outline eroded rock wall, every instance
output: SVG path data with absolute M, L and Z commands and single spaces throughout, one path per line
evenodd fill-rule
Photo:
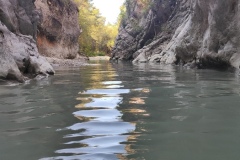
M 36 10 L 34 5 L 33 0 L 10 0 L 6 1 L 4 0 L 0 0 L 0 78 L 17 80 L 23 82 L 25 78 L 23 75 L 52 74 L 54 74 L 54 71 L 51 65 L 47 62 L 45 58 L 39 55 L 35 40 L 37 31 L 37 23 L 39 16 Z
M 78 20 L 78 9 L 76 5 L 70 0 L 36 0 L 35 3 L 37 9 L 40 14 L 40 22 L 38 25 L 38 30 L 37 43 L 39 51 L 41 54 L 46 56 L 51 57 L 66 59 L 72 59 L 76 57 L 78 53 L 79 47 L 78 39 L 80 34 L 80 30 Z
M 240 24 L 240 12 L 239 8 L 240 0 L 172 0 L 168 1 L 164 0 L 152 0 L 151 3 L 159 4 L 151 6 L 148 11 L 148 15 L 153 13 L 154 19 L 154 23 L 159 22 L 156 31 L 157 32 L 153 37 L 146 40 L 142 38 L 139 39 L 125 32 L 125 31 L 129 25 L 132 29 L 130 21 L 136 11 L 133 9 L 128 9 L 128 14 L 127 25 L 122 24 L 115 46 L 113 50 L 112 59 L 134 59 L 134 62 L 156 62 L 172 64 L 173 63 L 187 65 L 192 67 L 196 66 L 201 68 L 208 67 L 216 67 L 220 68 L 231 67 L 239 68 L 240 64 L 240 55 L 239 51 L 240 43 L 239 38 Z M 151 42 L 139 46 L 129 52 L 128 47 L 123 45 L 124 41 L 129 43 L 130 42 L 138 44 L 142 40 Z M 151 32 L 146 30 L 142 30 L 136 35 L 145 34 L 150 35 Z M 145 18 L 143 26 L 149 26 L 149 22 Z M 131 3 L 138 3 L 138 0 L 134 0 L 136 1 Z
M 127 9 L 126 13 L 120 25 L 119 34 L 116 39 L 114 49 L 113 47 L 112 54 L 113 58 L 116 58 L 128 60 L 134 59 L 136 56 L 134 53 L 138 50 L 151 43 L 161 30 L 162 25 L 168 20 L 174 11 L 176 3 L 176 0 L 170 0 L 166 1 L 162 0 L 150 0 L 147 4 L 140 0 L 133 0 L 131 1 L 127 1 L 126 9 Z

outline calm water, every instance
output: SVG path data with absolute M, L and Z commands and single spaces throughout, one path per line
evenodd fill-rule
M 26 84 L 16 85 L 1 82 L 0 89 L 0 160 L 32 160 L 36 159 L 45 160 L 59 159 L 68 160 L 128 160 L 240 160 L 240 80 L 237 73 L 208 70 L 191 70 L 170 66 L 149 65 L 113 64 L 104 61 L 98 65 L 94 65 L 69 69 L 58 69 L 55 76 L 37 80 L 33 80 Z

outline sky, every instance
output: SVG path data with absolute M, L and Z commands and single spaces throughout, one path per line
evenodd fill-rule
M 101 14 L 102 14 L 103 17 L 106 17 L 106 23 L 109 23 L 114 24 L 117 20 L 117 18 L 120 12 L 120 7 L 124 2 L 126 0 L 93 0 L 93 3 L 95 7 L 99 9 Z

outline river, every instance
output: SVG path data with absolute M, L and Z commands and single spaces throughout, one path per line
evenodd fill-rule
M 184 69 L 180 67 L 143 64 L 135 65 L 128 63 L 110 63 L 106 61 L 97 62 L 78 68 L 58 68 L 55 76 L 41 79 L 36 79 L 24 84 L 0 83 L 0 160 L 32 160 L 36 159 L 45 160 L 59 159 L 68 160 L 175 160 L 240 160 L 240 81 L 238 73 L 226 71 Z

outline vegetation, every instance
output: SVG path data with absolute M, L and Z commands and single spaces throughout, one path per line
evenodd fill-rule
M 124 4 L 120 7 L 120 15 L 119 13 L 117 24 L 118 22 L 118 27 L 121 23 L 123 26 L 126 26 L 127 16 L 127 11 L 126 13 L 127 8 L 126 10 L 127 1 L 128 0 L 126 0 Z
M 124 4 L 122 5 L 120 9 L 121 11 L 118 18 L 117 22 L 114 24 L 106 24 L 105 22 L 105 18 L 101 16 L 101 15 L 98 9 L 93 6 L 92 0 L 73 0 L 77 3 L 79 10 L 79 21 L 82 32 L 79 39 L 80 47 L 80 53 L 89 56 L 95 56 L 106 55 L 110 53 L 114 44 L 115 39 L 118 33 L 118 29 L 121 23 L 124 27 L 125 26 L 127 21 L 127 15 L 128 17 L 127 11 L 131 5 L 134 5 L 131 0 L 126 0 Z M 143 10 L 148 10 L 150 5 L 151 5 L 151 0 L 139 0 L 137 4 L 141 5 Z M 134 27 L 135 25 L 136 32 L 137 32 L 142 29 L 138 26 L 133 24 Z M 64 1 L 69 1 L 67 0 L 61 0 Z
M 101 15 L 98 9 L 94 7 L 91 1 L 92 0 L 75 0 L 75 1 L 79 7 L 79 21 L 82 32 L 79 39 L 80 47 L 80 53 L 84 54 L 88 56 L 99 56 L 109 54 L 114 44 L 115 39 L 118 33 L 118 31 L 119 23 L 113 24 L 105 24 L 105 18 L 101 16 Z

